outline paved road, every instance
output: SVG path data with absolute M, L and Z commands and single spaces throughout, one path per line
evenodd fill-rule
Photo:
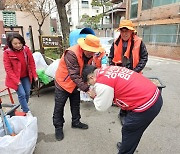
M 0 48 L 0 90 L 4 88 L 6 86 L 4 85 L 5 73 L 3 63 L 3 51 L 1 50 L 1 46 Z
M 121 138 L 121 126 L 117 117 L 119 109 L 116 107 L 111 107 L 108 111 L 104 112 L 100 112 L 96 111 L 92 103 L 89 102 L 81 103 L 81 121 L 89 124 L 89 129 L 85 130 L 71 129 L 71 118 L 69 106 L 69 102 L 67 102 L 65 109 L 65 121 L 64 132 L 65 136 L 64 140 L 60 141 L 56 141 L 54 137 L 54 128 L 52 125 L 52 116 L 54 104 L 54 88 L 50 88 L 42 91 L 39 98 L 35 95 L 30 98 L 30 107 L 33 115 L 38 117 L 38 139 L 36 148 L 33 154 L 103 154 L 117 154 L 116 144 Z M 143 136 L 139 145 L 137 149 L 136 154 L 179 154 L 180 152 L 180 109 L 180 62 L 165 59 L 161 59 L 153 57 L 150 57 L 147 66 L 144 71 L 144 76 L 158 77 L 166 87 L 162 91 L 163 96 L 164 100 L 164 104 L 162 110 L 158 116 L 146 131 Z M 7 102 L 7 95 L 2 98 Z M 17 101 L 16 95 L 14 94 L 15 101 Z

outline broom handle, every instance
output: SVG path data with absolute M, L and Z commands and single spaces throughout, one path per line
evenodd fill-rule
M 6 126 L 3 112 L 1 103 L 2 103 L 1 97 L 0 99 L 0 108 L 1 118 L 2 120 L 5 133 L 6 136 L 8 134 Z

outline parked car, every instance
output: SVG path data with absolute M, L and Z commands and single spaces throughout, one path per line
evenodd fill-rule
M 114 40 L 114 38 L 110 37 L 99 37 L 102 47 L 105 49 L 106 54 L 110 55 L 109 54 L 110 52 L 110 49 Z

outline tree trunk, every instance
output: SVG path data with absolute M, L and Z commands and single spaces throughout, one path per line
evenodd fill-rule
M 43 26 L 39 25 L 39 30 L 38 28 L 39 36 L 43 35 L 42 34 L 42 27 Z
M 103 30 L 102 26 L 103 28 L 103 23 L 104 13 L 104 9 L 103 0 L 101 0 L 101 3 L 103 10 L 101 22 L 101 27 Z
M 69 47 L 69 43 L 68 39 L 69 39 L 70 28 L 67 17 L 65 5 L 71 0 L 55 0 L 57 7 L 60 21 L 62 30 L 63 38 L 63 45 L 65 49 Z

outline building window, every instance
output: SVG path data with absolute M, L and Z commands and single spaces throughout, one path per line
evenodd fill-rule
M 131 0 L 131 5 L 130 14 L 130 18 L 137 18 L 138 6 L 138 0 Z
M 169 4 L 180 2 L 180 0 L 153 0 L 153 7 L 155 7 Z
M 16 16 L 15 12 L 5 11 L 1 12 L 3 13 L 3 19 L 4 25 L 9 26 L 16 26 L 17 25 L 16 22 Z
M 142 10 L 145 10 L 153 8 L 152 7 L 152 0 L 143 0 L 142 3 Z
M 180 2 L 180 0 L 142 0 L 142 10 L 152 9 L 150 8 L 155 7 L 156 7 L 164 5 L 176 3 Z
M 178 24 L 171 24 L 169 25 L 161 25 L 147 26 L 143 27 L 143 41 L 146 42 L 152 43 L 154 44 L 158 44 L 160 43 L 165 44 L 163 43 L 172 44 L 178 44 L 180 43 L 179 40 L 179 35 L 180 35 Z
M 81 1 L 82 5 L 82 8 L 89 8 L 89 2 L 87 1 Z

